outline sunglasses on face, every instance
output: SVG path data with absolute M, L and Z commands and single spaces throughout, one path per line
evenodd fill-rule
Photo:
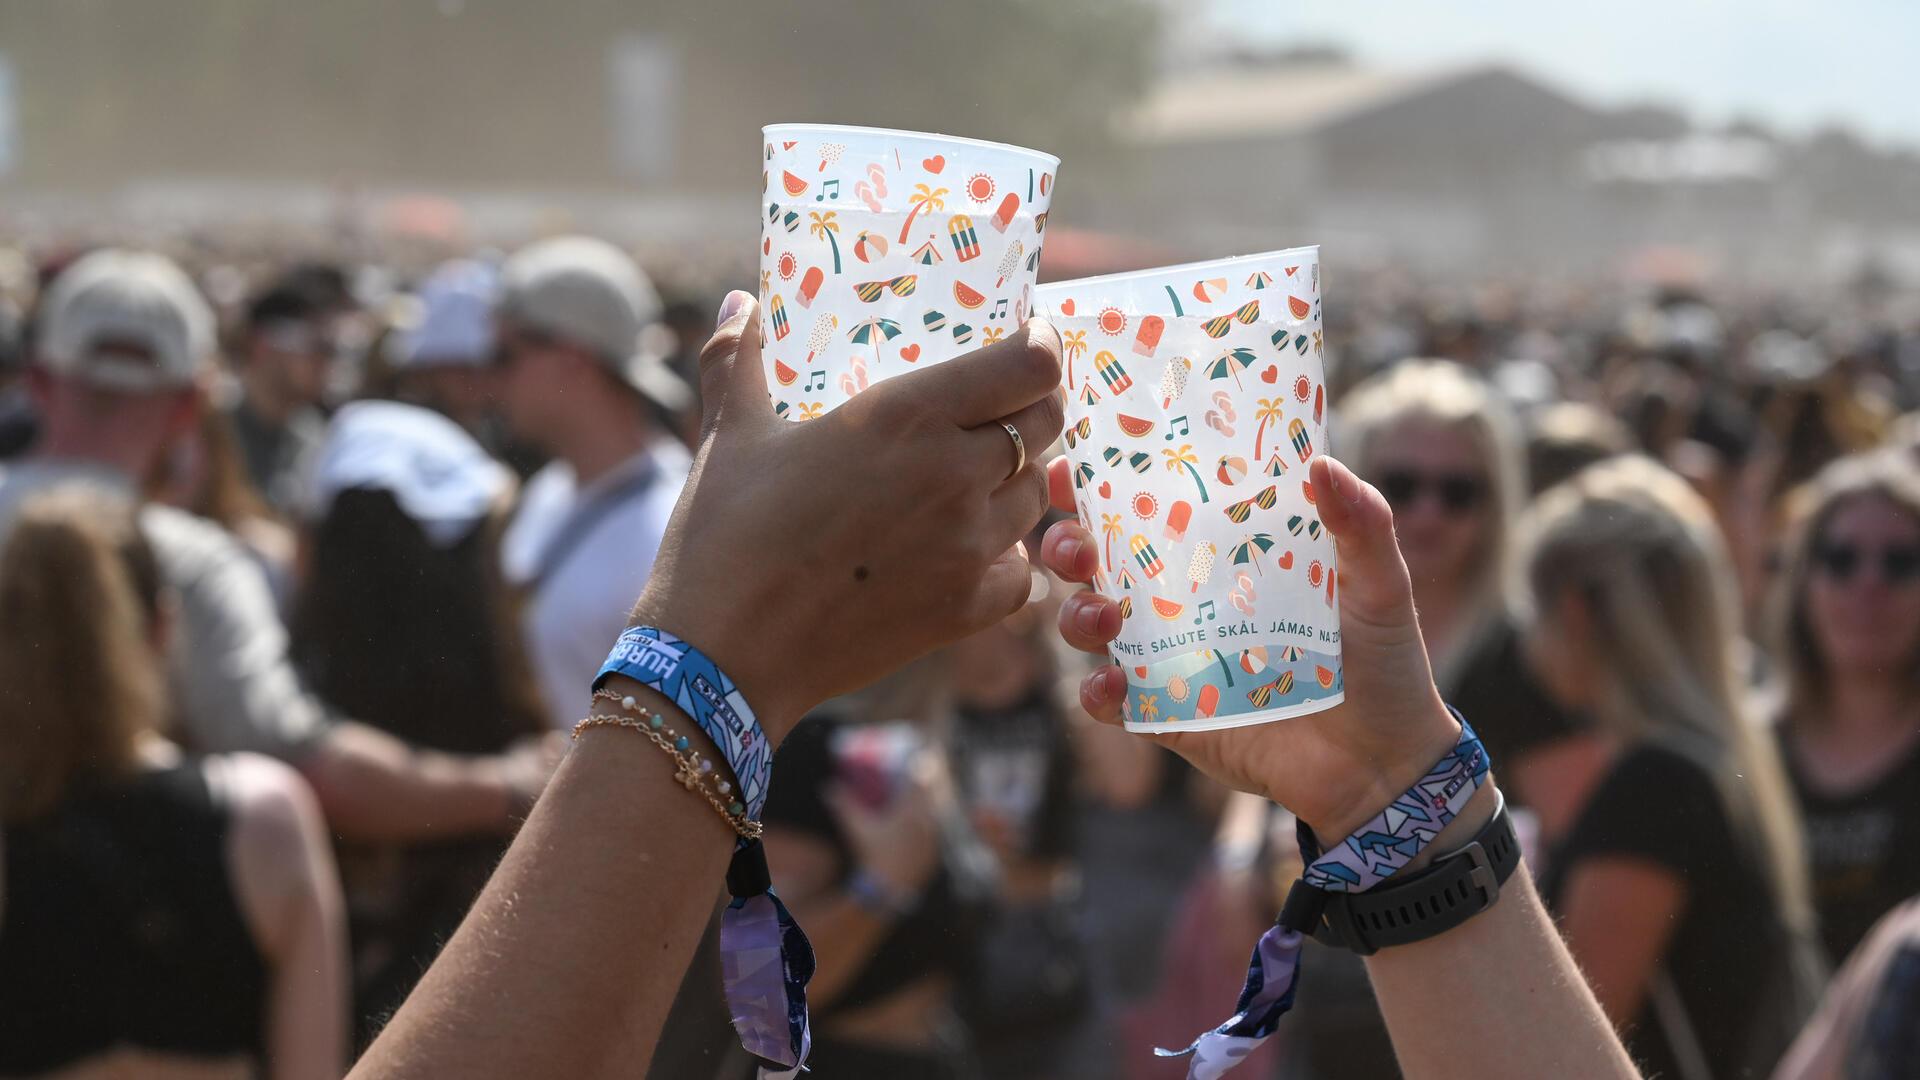
M 1873 550 L 1849 544 L 1822 544 L 1815 549 L 1814 556 L 1819 570 L 1833 580 L 1844 582 L 1852 579 L 1877 557 L 1882 577 L 1885 581 L 1896 584 L 1909 582 L 1920 576 L 1920 546 L 1899 546 Z
M 1380 478 L 1379 489 L 1394 508 L 1413 507 L 1425 494 L 1435 496 L 1444 510 L 1452 514 L 1463 514 L 1478 508 L 1484 496 L 1484 484 L 1479 477 L 1467 474 L 1427 474 L 1398 470 L 1386 472 Z

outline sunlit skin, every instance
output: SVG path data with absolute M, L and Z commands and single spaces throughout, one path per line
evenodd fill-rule
M 1920 647 L 1920 577 L 1894 582 L 1884 574 L 1881 555 L 1888 550 L 1920 550 L 1920 522 L 1881 496 L 1866 495 L 1843 504 L 1828 518 L 1819 540 L 1821 546 L 1855 548 L 1862 554 L 1861 565 L 1844 580 L 1823 570 L 1816 562 L 1807 584 L 1807 614 L 1822 663 L 1834 679 L 1877 679 L 1898 672 L 1902 665 L 1911 663 Z

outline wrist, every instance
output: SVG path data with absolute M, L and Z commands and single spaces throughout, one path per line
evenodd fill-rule
M 1300 815 L 1311 827 L 1323 850 L 1345 839 L 1399 797 L 1453 747 L 1461 735 L 1460 726 L 1436 692 L 1420 723 L 1410 732 L 1398 737 L 1391 750 L 1364 764 L 1344 795 L 1319 811 Z
M 772 671 L 763 671 L 756 660 L 766 661 L 780 652 L 729 630 L 724 620 L 708 620 L 676 612 L 670 604 L 659 603 L 649 594 L 644 594 L 629 615 L 628 626 L 654 626 L 690 642 L 708 656 L 730 676 L 759 721 L 771 746 L 776 748 L 815 702 L 801 700 L 792 692 L 793 680 L 778 678 Z

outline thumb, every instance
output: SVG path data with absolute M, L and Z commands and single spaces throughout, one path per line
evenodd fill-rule
M 1343 595 L 1343 606 L 1370 622 L 1387 626 L 1414 622 L 1410 576 L 1394 535 L 1392 510 L 1382 494 L 1337 460 L 1323 455 L 1313 460 L 1309 470 L 1320 517 L 1335 539 L 1339 563 L 1339 582 Z
M 761 308 L 751 294 L 734 289 L 722 300 L 717 330 L 702 349 L 699 360 L 703 412 L 701 429 L 703 440 L 723 418 L 730 424 L 770 421 L 773 417 L 761 357 L 762 335 L 758 316 Z

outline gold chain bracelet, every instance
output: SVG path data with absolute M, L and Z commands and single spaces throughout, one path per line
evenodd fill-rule
M 614 701 L 630 715 L 591 714 L 577 723 L 572 735 L 577 740 L 583 731 L 597 727 L 625 728 L 640 733 L 675 761 L 674 779 L 689 791 L 698 793 L 725 819 L 732 830 L 744 840 L 759 840 L 762 830 L 761 823 L 747 817 L 744 806 L 734 795 L 733 785 L 693 749 L 690 740 L 668 725 L 663 717 L 641 705 L 633 697 L 602 690 L 595 693 L 595 699 Z

